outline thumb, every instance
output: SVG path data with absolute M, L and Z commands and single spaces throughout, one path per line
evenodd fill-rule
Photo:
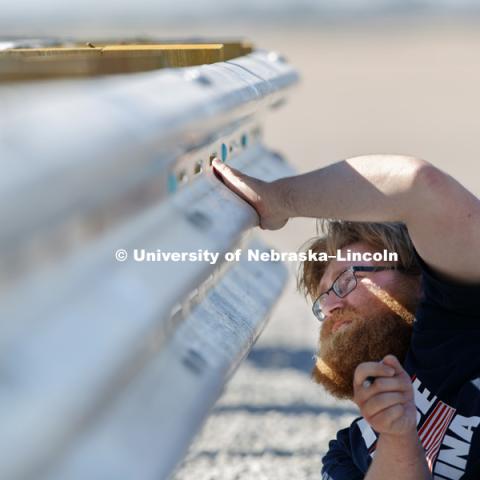
M 395 370 L 395 374 L 398 375 L 403 374 L 405 371 L 396 356 L 390 354 L 386 356 L 383 358 L 382 363 L 388 366 L 393 368 Z

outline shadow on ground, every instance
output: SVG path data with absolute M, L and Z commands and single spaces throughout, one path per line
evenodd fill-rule
M 314 352 L 309 349 L 290 349 L 283 347 L 260 347 L 252 349 L 247 358 L 247 361 L 253 363 L 256 368 L 263 369 L 295 369 L 309 375 L 314 363 Z
M 239 458 L 248 457 L 253 457 L 251 458 L 268 456 L 277 457 L 310 457 L 313 455 L 318 455 L 320 451 L 319 449 L 289 450 L 274 448 L 264 448 L 266 449 L 254 450 L 236 450 L 230 449 L 226 450 L 229 458 L 241 457 Z M 218 450 L 204 450 L 199 452 L 195 456 L 196 459 L 207 458 L 212 460 L 225 453 Z
M 358 415 L 358 410 L 354 408 L 337 407 L 333 407 L 300 403 L 287 404 L 289 405 L 266 404 L 258 405 L 246 404 L 224 405 L 214 407 L 211 414 L 224 414 L 242 412 L 253 414 L 262 415 L 268 413 L 275 412 L 287 415 L 293 415 L 312 414 L 316 415 L 325 414 L 331 417 L 337 417 L 350 414 L 353 415 Z

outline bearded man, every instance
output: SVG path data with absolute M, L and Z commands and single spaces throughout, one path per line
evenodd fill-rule
M 279 229 L 292 217 L 334 218 L 338 220 L 324 222 L 324 236 L 312 242 L 308 247 L 316 252 L 369 254 L 386 250 L 399 254 L 397 262 L 379 262 L 364 254 L 361 261 L 340 261 L 345 255 L 326 263 L 304 262 L 299 284 L 312 299 L 314 313 L 322 323 L 319 351 L 312 377 L 336 397 L 352 399 L 358 406 L 362 416 L 337 434 L 323 460 L 322 476 L 327 480 L 406 480 L 479 478 L 480 428 L 480 201 L 454 179 L 427 162 L 416 158 L 393 155 L 372 155 L 352 158 L 305 174 L 267 182 L 248 176 L 217 161 L 213 162 L 214 171 L 224 184 L 255 208 L 262 228 Z

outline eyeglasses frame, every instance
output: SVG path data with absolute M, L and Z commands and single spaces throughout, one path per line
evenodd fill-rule
M 335 279 L 332 283 L 329 289 L 321 293 L 312 304 L 312 312 L 317 319 L 321 322 L 325 319 L 325 316 L 319 319 L 319 315 L 315 312 L 322 312 L 321 308 L 317 306 L 321 297 L 326 296 L 332 291 L 334 292 L 336 296 L 340 298 L 344 298 L 352 292 L 356 288 L 358 284 L 358 280 L 355 274 L 357 272 L 374 272 L 394 270 L 400 271 L 404 271 L 404 269 L 400 267 L 394 266 L 351 266 L 340 273 Z M 338 280 L 341 276 L 348 271 L 352 271 L 355 280 L 355 284 L 353 288 L 343 295 L 339 295 L 335 289 L 335 285 Z

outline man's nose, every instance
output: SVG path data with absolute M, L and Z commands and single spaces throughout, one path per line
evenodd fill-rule
M 326 318 L 334 311 L 345 307 L 346 302 L 345 298 L 341 298 L 337 296 L 334 292 L 330 292 L 323 304 L 322 310 Z

